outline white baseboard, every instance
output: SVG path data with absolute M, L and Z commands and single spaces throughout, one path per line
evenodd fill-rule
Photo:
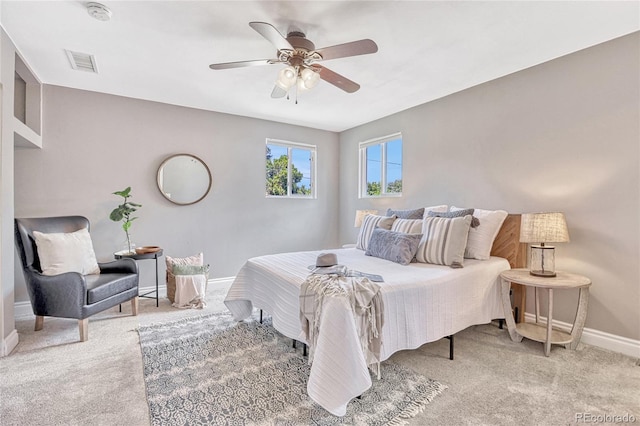
M 18 344 L 19 342 L 19 336 L 16 329 L 13 329 L 11 333 L 4 339 L 2 341 L 0 349 L 0 357 L 4 357 L 9 355 Z
M 17 319 L 22 319 L 35 318 L 30 301 L 24 301 L 14 303 L 14 317 Z M 225 284 L 231 283 L 235 277 L 224 277 L 222 278 L 208 279 L 208 285 Z M 155 291 L 155 286 L 147 286 L 145 287 L 140 287 L 138 291 L 142 294 L 149 292 Z M 158 290 L 160 298 L 166 297 L 166 285 L 159 285 Z
M 34 316 L 30 301 L 23 301 L 21 302 L 16 302 L 14 305 L 14 317 L 17 319 L 23 319 L 31 317 L 33 318 Z
M 588 328 L 584 328 L 580 342 L 627 355 L 636 358 L 640 358 L 640 341 Z M 553 326 L 558 329 L 570 333 L 572 328 L 572 324 L 556 320 L 553 320 Z M 525 312 L 525 320 L 535 323 L 535 314 Z M 540 317 L 540 321 L 543 325 L 547 323 L 547 317 Z

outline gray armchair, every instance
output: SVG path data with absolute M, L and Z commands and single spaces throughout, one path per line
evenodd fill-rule
M 43 329 L 45 316 L 79 319 L 80 341 L 88 340 L 88 317 L 92 315 L 130 300 L 133 316 L 137 315 L 138 305 L 138 282 L 139 278 L 137 264 L 133 259 L 123 259 L 106 263 L 99 263 L 100 274 L 92 275 L 82 275 L 76 272 L 69 272 L 52 276 L 46 276 L 42 273 L 33 231 L 45 233 L 69 233 L 85 228 L 89 229 L 89 220 L 81 216 L 70 216 L 66 217 L 32 218 L 15 218 L 15 232 L 16 246 L 21 259 L 25 280 L 33 311 L 36 316 L 35 331 Z

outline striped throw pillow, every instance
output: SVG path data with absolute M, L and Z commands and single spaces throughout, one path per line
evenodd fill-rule
M 398 218 L 392 223 L 391 231 L 404 233 L 409 234 L 420 234 L 422 231 L 423 219 L 402 219 Z
M 469 230 L 472 219 L 471 214 L 463 217 L 455 218 L 426 217 L 423 222 L 423 226 L 422 230 L 423 236 L 420 242 L 416 256 L 418 262 L 445 265 L 455 268 L 459 268 L 463 267 L 464 252 L 466 247 Z
M 396 218 L 395 215 L 390 217 L 384 216 L 372 215 L 368 214 L 363 220 L 359 233 L 356 245 L 356 248 L 363 250 L 367 250 L 370 239 L 374 229 L 377 227 L 387 230 L 391 229 L 392 225 Z

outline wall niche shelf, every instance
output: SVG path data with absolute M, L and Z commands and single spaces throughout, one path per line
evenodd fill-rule
M 14 103 L 14 115 L 13 119 L 14 139 L 14 147 L 27 148 L 42 148 L 42 138 L 41 134 L 42 120 L 42 85 L 16 52 L 15 57 Z

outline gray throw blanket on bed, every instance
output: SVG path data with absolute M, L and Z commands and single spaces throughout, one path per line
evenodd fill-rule
M 381 331 L 383 324 L 383 304 L 380 292 L 380 286 L 365 277 L 351 277 L 332 274 L 311 274 L 302 284 L 300 290 L 300 317 L 302 329 L 309 347 L 309 363 L 312 363 L 315 348 L 321 323 L 320 322 L 323 304 L 326 297 L 346 297 L 351 307 L 360 342 L 367 365 L 371 366 L 379 363 L 381 340 Z

